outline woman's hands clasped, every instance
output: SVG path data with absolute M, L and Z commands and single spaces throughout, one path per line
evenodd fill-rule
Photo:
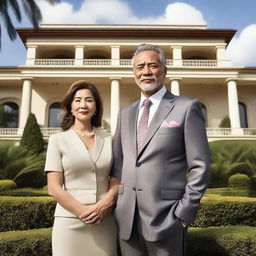
M 109 215 L 114 205 L 114 201 L 110 199 L 106 198 L 99 201 L 95 204 L 88 206 L 88 209 L 82 214 L 79 217 L 82 221 L 90 226 L 95 226 L 101 223 L 104 218 Z

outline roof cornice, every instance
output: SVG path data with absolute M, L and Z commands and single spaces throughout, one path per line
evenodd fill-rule
M 108 37 L 119 38 L 150 38 L 154 37 L 163 38 L 190 38 L 203 39 L 207 38 L 218 39 L 222 39 L 228 44 L 236 33 L 236 30 L 232 29 L 208 29 L 204 26 L 181 26 L 159 25 L 112 25 L 114 26 L 106 25 L 78 25 L 74 26 L 62 25 L 43 25 L 38 30 L 31 28 L 21 28 L 17 29 L 17 31 L 24 44 L 27 42 L 28 38 L 36 38 L 59 37 L 77 37 L 77 38 L 81 37 L 110 38 Z

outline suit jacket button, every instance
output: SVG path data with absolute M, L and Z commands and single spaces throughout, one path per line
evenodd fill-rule
M 90 170 L 93 174 L 95 172 L 95 168 L 91 168 Z
M 141 164 L 142 163 L 136 162 L 136 167 L 139 167 Z
M 131 188 L 135 191 L 136 191 L 136 188 L 135 187 Z

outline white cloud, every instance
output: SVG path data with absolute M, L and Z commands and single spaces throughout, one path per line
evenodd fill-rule
M 255 49 L 256 41 L 256 24 L 252 24 L 248 26 L 241 32 L 241 33 L 239 37 L 237 37 L 233 38 L 229 45 L 227 49 L 227 53 L 229 57 L 234 65 L 252 66 L 254 65 L 255 67 L 256 53 Z
M 171 24 L 188 25 L 205 25 L 206 23 L 201 12 L 194 7 L 190 5 L 185 3 L 181 3 L 177 2 L 178 3 L 169 4 L 166 9 L 165 13 L 164 18 L 167 21 L 165 22 Z
M 189 4 L 176 2 L 168 5 L 162 15 L 154 17 L 138 17 L 134 15 L 129 5 L 119 0 L 84 0 L 79 10 L 75 11 L 72 5 L 66 2 L 61 2 L 60 4 L 52 6 L 45 1 L 39 1 L 38 3 L 42 12 L 44 24 L 94 24 L 103 24 L 101 23 L 110 24 L 164 24 L 199 25 L 205 25 L 206 23 L 201 12 Z

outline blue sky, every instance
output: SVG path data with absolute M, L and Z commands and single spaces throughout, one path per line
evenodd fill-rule
M 236 29 L 237 33 L 228 48 L 228 55 L 235 65 L 256 66 L 256 52 L 255 48 L 256 42 L 256 17 L 255 13 L 256 7 L 256 0 L 189 0 L 183 1 L 161 0 L 61 0 L 58 6 L 51 6 L 43 0 L 37 0 L 43 15 L 43 23 L 78 23 L 97 24 L 101 23 L 108 24 L 149 24 L 153 23 L 162 24 L 205 24 L 210 28 Z M 0 54 L 0 66 L 24 65 L 26 56 L 26 50 L 19 37 L 13 42 L 8 39 L 5 31 L 2 32 L 2 48 Z M 21 24 L 15 23 L 16 27 L 31 27 L 25 15 Z

